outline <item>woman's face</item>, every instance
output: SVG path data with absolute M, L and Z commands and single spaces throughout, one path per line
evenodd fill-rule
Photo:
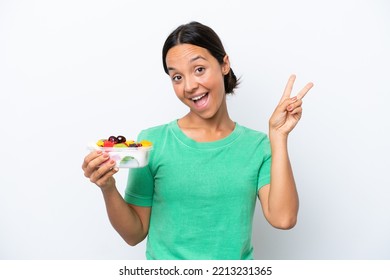
M 208 119 L 213 117 L 221 110 L 221 106 L 225 100 L 224 76 L 229 72 L 230 68 L 228 57 L 226 55 L 222 65 L 211 55 L 207 49 L 189 44 L 181 44 L 171 48 L 168 52 L 166 57 L 166 61 L 168 72 L 172 82 L 174 90 L 177 96 L 183 103 L 189 107 L 191 112 L 203 118 Z

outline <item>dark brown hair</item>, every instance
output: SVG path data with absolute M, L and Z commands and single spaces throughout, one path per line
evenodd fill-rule
M 168 71 L 166 63 L 166 56 L 169 50 L 173 47 L 180 44 L 190 44 L 198 46 L 206 49 L 210 52 L 212 56 L 216 58 L 221 65 L 225 62 L 223 60 L 226 55 L 226 53 L 222 43 L 219 37 L 213 29 L 198 22 L 193 21 L 189 23 L 182 25 L 176 28 L 167 38 L 164 44 L 162 52 L 162 58 L 164 70 L 168 75 Z M 225 94 L 234 93 L 234 89 L 238 86 L 239 82 L 234 73 L 231 67 L 229 73 L 224 76 Z

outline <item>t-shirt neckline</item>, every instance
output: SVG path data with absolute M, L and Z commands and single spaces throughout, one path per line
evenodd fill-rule
M 211 149 L 223 147 L 232 143 L 238 138 L 241 133 L 242 129 L 242 128 L 239 124 L 235 122 L 235 126 L 233 131 L 227 136 L 221 139 L 215 141 L 205 142 L 198 142 L 187 136 L 181 129 L 178 124 L 178 119 L 177 119 L 173 121 L 168 125 L 178 140 L 187 146 L 198 149 Z

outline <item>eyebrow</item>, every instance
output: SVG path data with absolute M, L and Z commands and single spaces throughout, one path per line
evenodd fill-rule
M 207 61 L 207 59 L 200 55 L 196 56 L 195 57 L 190 59 L 190 63 L 194 63 L 193 62 L 200 59 L 203 60 Z M 168 71 L 175 70 L 175 68 L 173 67 L 168 67 L 168 69 L 167 67 Z
M 190 60 L 190 62 L 193 62 L 199 59 L 206 60 L 206 58 L 202 57 L 204 56 L 199 55 L 195 57 Z

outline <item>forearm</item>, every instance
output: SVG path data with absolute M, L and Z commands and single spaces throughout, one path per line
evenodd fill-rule
M 270 138 L 272 154 L 271 177 L 271 181 L 268 202 L 268 209 L 270 217 L 277 223 L 283 224 L 279 227 L 289 228 L 295 225 L 299 206 L 299 201 L 291 165 L 290 163 L 287 146 L 287 136 L 273 135 L 270 132 Z
M 143 240 L 146 236 L 146 232 L 143 227 L 141 220 L 135 211 L 125 202 L 123 198 L 118 191 L 116 187 L 112 187 L 108 189 L 102 189 L 102 192 L 104 199 L 108 216 L 111 223 L 114 228 L 128 244 L 133 246 L 137 244 Z

